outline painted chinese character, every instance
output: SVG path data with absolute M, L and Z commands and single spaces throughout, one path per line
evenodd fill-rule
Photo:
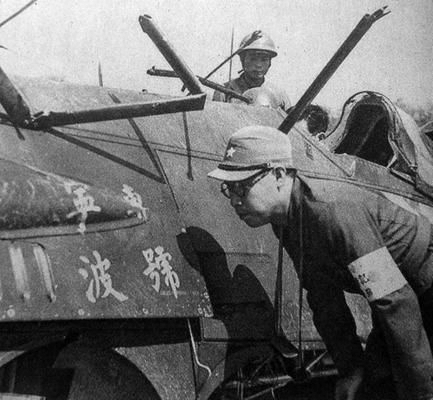
M 170 287 L 175 298 L 178 298 L 177 290 L 180 286 L 180 281 L 178 276 L 170 264 L 172 257 L 168 252 L 164 252 L 164 248 L 161 246 L 157 246 L 154 250 L 150 248 L 146 250 L 142 251 L 144 257 L 148 264 L 148 267 L 144 270 L 144 274 L 154 280 L 153 287 L 159 294 L 161 282 L 161 274 L 164 278 L 164 282 L 167 287 Z
M 151 286 L 159 293 L 160 289 L 160 277 L 159 273 L 160 267 L 157 263 L 153 262 L 154 253 L 153 249 L 148 249 L 143 251 L 142 252 L 142 253 L 144 257 L 148 264 L 148 267 L 143 271 L 144 275 L 149 276 L 154 282 L 155 283 Z
M 64 184 L 65 189 L 69 195 L 73 193 L 73 188 L 79 186 L 79 187 L 83 187 L 84 189 L 88 189 L 88 187 L 87 185 L 78 183 L 74 181 L 65 181 Z
M 98 298 L 105 298 L 111 294 L 118 300 L 123 302 L 129 298 L 122 293 L 115 290 L 112 286 L 112 280 L 111 275 L 107 272 L 111 265 L 111 262 L 107 259 L 102 260 L 102 258 L 98 251 L 93 251 L 93 255 L 96 261 L 93 264 L 86 256 L 80 256 L 80 260 L 89 266 L 93 275 L 90 280 L 89 286 L 86 292 L 87 299 L 94 304 Z M 78 272 L 87 280 L 89 274 L 87 270 L 81 267 Z M 104 290 L 102 294 L 100 293 Z
M 71 189 L 73 188 L 67 185 L 66 190 L 70 193 L 77 195 L 73 200 L 76 210 L 68 214 L 66 218 L 71 218 L 75 216 L 75 215 L 79 215 L 80 222 L 79 225 L 78 230 L 80 233 L 84 233 L 86 229 L 85 225 L 89 212 L 101 212 L 101 207 L 94 205 L 94 198 L 90 195 L 86 194 L 87 187 L 81 186 L 75 189 Z
M 141 210 L 140 211 L 139 218 L 147 221 L 148 217 L 148 208 L 144 207 L 143 206 L 142 200 L 141 196 L 137 193 L 135 192 L 133 188 L 125 184 L 124 183 L 122 192 L 125 194 L 123 198 L 132 206 L 137 208 Z

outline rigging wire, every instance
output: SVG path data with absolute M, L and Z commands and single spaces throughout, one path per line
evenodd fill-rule
M 231 35 L 231 39 L 230 54 L 233 54 L 234 42 L 234 27 L 233 25 Z M 233 58 L 230 59 L 229 68 L 229 74 L 228 81 L 231 81 L 232 74 L 232 70 Z
M 10 16 L 1 22 L 0 23 L 0 28 L 12 20 L 36 2 L 38 0 L 32 0 L 30 1 L 20 9 Z

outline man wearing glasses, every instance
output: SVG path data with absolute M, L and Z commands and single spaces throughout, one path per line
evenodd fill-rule
M 230 138 L 223 160 L 208 176 L 221 181 L 221 189 L 239 217 L 249 226 L 256 227 L 271 223 L 275 233 L 292 259 L 299 277 L 301 269 L 303 286 L 308 291 L 307 296 L 316 326 L 332 356 L 339 373 L 336 390 L 335 400 L 354 400 L 362 385 L 364 390 L 383 387 L 378 384 L 392 377 L 399 400 L 433 400 L 433 361 L 429 339 L 433 333 L 433 239 L 430 223 L 424 218 L 398 206 L 378 192 L 363 189 L 350 183 L 306 177 L 296 171 L 292 156 L 292 147 L 289 137 L 274 128 L 259 126 L 241 128 Z M 364 351 L 357 334 L 354 319 L 345 301 L 344 291 L 363 295 L 369 301 L 373 318 L 373 328 Z

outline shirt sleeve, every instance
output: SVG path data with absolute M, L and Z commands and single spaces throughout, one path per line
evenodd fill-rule
M 413 290 L 407 284 L 400 289 L 372 302 L 372 307 L 384 336 L 390 358 L 392 373 L 400 399 L 424 399 L 433 397 L 433 365 L 431 349 L 423 324 L 417 297 Z
M 281 93 L 282 101 L 281 108 L 285 111 L 287 111 L 291 106 L 292 105 L 289 97 L 287 93 L 286 93 L 283 89 Z
M 383 333 L 390 360 L 393 377 L 396 382 L 400 398 L 407 399 L 422 399 L 433 395 L 433 363 L 431 350 L 424 327 L 417 297 L 384 244 L 378 224 L 370 213 L 370 210 L 376 211 L 371 205 L 367 207 L 365 203 L 357 202 L 349 205 L 341 205 L 334 210 L 335 221 L 336 225 L 331 228 L 335 243 L 340 247 L 339 252 L 335 246 L 333 250 L 340 253 L 340 259 L 350 272 L 367 299 L 379 322 L 379 326 Z

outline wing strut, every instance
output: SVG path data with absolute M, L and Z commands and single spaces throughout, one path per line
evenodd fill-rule
M 181 59 L 156 25 L 149 16 L 140 16 L 139 21 L 143 29 L 151 38 L 177 74 L 193 95 L 135 103 L 123 104 L 67 112 L 39 111 L 33 114 L 29 104 L 25 101 L 24 97 L 2 69 L 0 67 L 0 103 L 7 113 L 11 122 L 21 127 L 38 130 L 64 125 L 133 118 L 171 113 L 199 110 L 204 108 L 206 97 L 198 80 L 185 63 Z
M 387 6 L 382 7 L 384 8 L 379 9 L 372 14 L 366 14 L 363 17 L 352 31 L 331 59 L 325 66 L 281 124 L 278 129 L 285 133 L 289 132 L 301 116 L 305 110 L 342 63 L 349 54 L 373 24 L 375 22 L 384 16 L 390 13 L 390 11 L 386 12 Z

